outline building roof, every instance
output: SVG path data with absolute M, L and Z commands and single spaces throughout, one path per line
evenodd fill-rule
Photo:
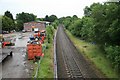
M 28 23 L 51 23 L 47 21 L 31 21 L 29 22 L 25 22 Z M 25 23 L 24 22 L 24 24 L 25 24 Z

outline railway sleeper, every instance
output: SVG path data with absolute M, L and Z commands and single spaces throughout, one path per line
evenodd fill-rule
M 82 74 L 80 73 L 74 73 L 76 72 L 72 73 L 73 75 L 78 76 L 82 76 Z
M 73 76 L 73 78 L 82 78 L 84 77 L 80 75 L 77 75 Z

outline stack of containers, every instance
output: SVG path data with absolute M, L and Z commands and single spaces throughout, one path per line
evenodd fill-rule
M 40 57 L 42 54 L 42 48 L 41 44 L 28 44 L 27 46 L 28 58 L 30 60 L 35 59 L 35 57 Z
M 39 32 L 32 35 L 34 36 L 31 35 L 29 43 L 27 45 L 27 50 L 28 60 L 33 60 L 37 57 L 43 56 L 42 55 L 42 43 L 44 43 L 45 35 L 45 31 L 43 32 Z

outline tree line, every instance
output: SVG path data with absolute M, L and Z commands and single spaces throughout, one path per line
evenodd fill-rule
M 52 24 L 55 26 L 59 24 L 64 24 L 66 29 L 67 29 L 75 36 L 81 39 L 92 43 L 93 44 L 97 44 L 103 50 L 104 50 L 106 58 L 109 58 L 107 59 L 111 60 L 113 66 L 116 71 L 117 69 L 120 73 L 120 3 L 114 2 L 114 3 L 107 2 L 102 4 L 100 3 L 93 3 L 90 7 L 86 6 L 84 9 L 84 16 L 81 18 L 76 17 L 75 15 L 71 17 L 69 16 L 60 18 Z
M 45 21 L 54 22 L 57 18 L 57 16 L 55 15 L 49 15 L 51 16 L 46 15 L 45 18 L 37 18 L 37 16 L 31 13 L 26 13 L 24 12 L 16 14 L 16 19 L 14 19 L 12 13 L 10 11 L 6 11 L 2 17 L 2 31 L 9 31 L 9 32 L 13 30 L 19 31 L 23 30 L 23 24 L 27 22 L 34 21 Z

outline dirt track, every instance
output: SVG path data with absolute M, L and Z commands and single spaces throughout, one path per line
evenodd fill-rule
M 96 74 L 89 65 L 88 63 L 81 54 L 79 54 L 77 50 L 74 46 L 73 44 L 67 36 L 66 33 L 65 34 L 63 27 L 61 26 L 63 25 L 59 26 L 56 38 L 56 42 L 57 50 L 56 49 L 57 53 L 57 63 L 58 69 L 57 67 L 58 73 L 58 78 L 97 78 L 97 75 Z

